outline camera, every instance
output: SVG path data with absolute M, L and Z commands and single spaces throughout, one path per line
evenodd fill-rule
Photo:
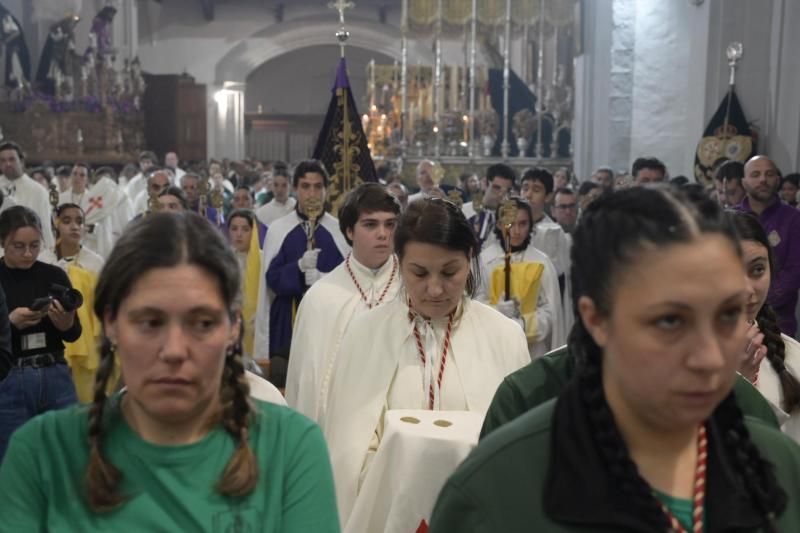
M 59 302 L 66 312 L 70 312 L 75 310 L 83 304 L 83 297 L 80 291 L 69 287 L 65 287 L 57 284 L 51 284 L 48 293 L 49 297 Z

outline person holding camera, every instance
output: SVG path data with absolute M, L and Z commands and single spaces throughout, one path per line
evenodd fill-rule
M 0 237 L 5 253 L 0 264 L 0 285 L 5 293 L 11 328 L 11 366 L 6 376 L 0 376 L 0 463 L 6 450 L 11 433 L 29 419 L 43 412 L 71 405 L 77 401 L 76 391 L 64 355 L 64 342 L 72 342 L 80 337 L 82 329 L 75 312 L 82 298 L 72 287 L 66 273 L 58 267 L 38 261 L 39 252 L 44 247 L 41 221 L 34 211 L 24 206 L 15 206 L 0 214 Z

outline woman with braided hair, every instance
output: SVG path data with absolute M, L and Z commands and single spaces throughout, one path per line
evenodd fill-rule
M 736 232 L 717 204 L 707 198 L 690 201 L 680 191 L 639 187 L 600 197 L 588 208 L 575 231 L 572 252 L 573 301 L 579 317 L 569 335 L 568 348 L 578 356 L 579 369 L 560 395 L 488 435 L 444 486 L 434 510 L 429 532 L 614 532 L 800 532 L 800 448 L 785 435 L 756 421 L 743 418 L 731 391 L 739 365 L 747 328 L 745 310 L 749 293 Z
M 339 531 L 330 464 L 321 432 L 312 422 L 284 407 L 247 398 L 249 390 L 238 343 L 240 326 L 238 315 L 239 265 L 223 236 L 196 213 L 157 213 L 134 222 L 118 241 L 101 274 L 96 291 L 95 312 L 103 322 L 105 335 L 93 403 L 34 419 L 15 433 L 0 471 L 0 531 L 178 531 L 205 532 L 248 531 L 294 533 Z M 108 396 L 106 387 L 117 357 L 127 390 Z
M 800 373 L 800 343 L 788 336 L 782 334 L 778 326 L 777 316 L 766 300 L 770 287 L 772 275 L 775 271 L 772 250 L 765 232 L 757 218 L 745 212 L 733 211 L 729 213 L 739 234 L 748 278 L 752 289 L 747 308 L 747 317 L 752 324 L 748 335 L 747 352 L 739 371 L 762 393 L 771 405 L 782 426 L 783 431 L 800 443 L 800 383 L 797 378 Z

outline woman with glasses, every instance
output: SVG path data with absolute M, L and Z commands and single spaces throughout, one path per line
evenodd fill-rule
M 0 462 L 5 452 L 11 433 L 28 420 L 43 412 L 68 406 L 77 401 L 76 391 L 64 354 L 64 342 L 73 342 L 80 337 L 82 329 L 74 308 L 69 310 L 63 297 L 64 290 L 72 287 L 67 274 L 60 268 L 37 260 L 43 245 L 42 225 L 38 217 L 30 208 L 15 206 L 0 214 L 0 240 L 3 244 L 5 254 L 0 263 L 0 283 L 6 295 L 11 327 L 12 356 L 10 369 L 0 382 Z

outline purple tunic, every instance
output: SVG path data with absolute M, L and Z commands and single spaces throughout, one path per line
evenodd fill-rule
M 778 315 L 780 330 L 788 336 L 795 337 L 797 332 L 797 323 L 795 314 L 800 288 L 800 212 L 777 199 L 774 203 L 764 210 L 758 218 L 766 233 L 772 247 L 775 263 L 775 270 L 767 301 Z M 749 205 L 749 198 L 745 198 L 737 208 L 755 215 Z
M 270 307 L 270 327 L 269 332 L 270 354 L 282 355 L 288 358 L 295 312 L 308 287 L 303 273 L 299 269 L 298 261 L 307 250 L 307 238 L 304 227 L 299 224 L 284 237 L 279 251 L 268 266 L 266 273 L 267 285 L 276 295 Z M 315 246 L 321 250 L 318 260 L 317 268 L 322 273 L 328 273 L 338 266 L 344 259 L 339 250 L 333 237 L 324 226 L 318 225 L 314 231 Z

